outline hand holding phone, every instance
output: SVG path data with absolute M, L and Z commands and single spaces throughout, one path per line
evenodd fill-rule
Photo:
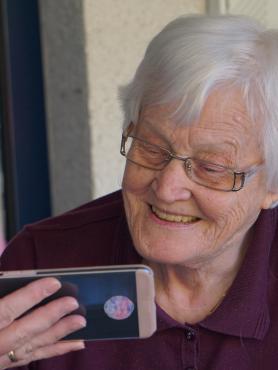
M 85 316 L 88 325 L 83 329 L 69 335 L 64 339 L 82 339 L 86 340 L 103 339 L 144 338 L 153 334 L 156 329 L 156 309 L 154 299 L 154 283 L 152 270 L 146 266 L 142 265 L 126 265 L 124 266 L 111 266 L 92 268 L 65 269 L 4 272 L 0 278 L 0 295 L 4 295 L 11 291 L 23 286 L 30 282 L 46 276 L 52 276 L 59 280 L 62 286 L 56 293 L 41 302 L 40 305 L 62 297 L 71 296 L 77 299 L 79 303 L 79 308 L 73 313 Z
M 13 359 L 18 367 L 31 361 L 63 354 L 72 351 L 84 348 L 84 343 L 80 341 L 57 342 L 57 338 L 63 338 L 73 331 L 84 327 L 85 321 L 83 317 L 78 315 L 67 316 L 78 307 L 77 301 L 71 297 L 65 297 L 49 303 L 30 312 L 31 309 L 61 288 L 61 284 L 58 280 L 51 278 L 45 278 L 33 282 L 15 291 L 10 291 L 6 294 L 1 293 L 0 306 L 0 369 L 6 369 L 14 366 Z M 29 311 L 29 315 L 24 315 Z

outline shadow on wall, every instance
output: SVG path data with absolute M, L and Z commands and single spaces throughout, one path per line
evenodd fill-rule
M 89 124 L 87 74 L 85 51 L 85 37 L 82 2 L 74 0 L 62 0 L 58 2 L 51 0 L 43 0 L 39 2 L 40 10 L 41 32 L 42 42 L 45 88 L 49 153 L 49 162 L 51 183 L 52 205 L 53 213 L 57 214 L 75 207 L 91 199 L 92 189 L 91 136 Z

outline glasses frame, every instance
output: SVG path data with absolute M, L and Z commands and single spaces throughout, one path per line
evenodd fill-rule
M 126 159 L 128 161 L 144 168 L 157 171 L 161 171 L 169 164 L 172 159 L 181 160 L 184 164 L 185 172 L 187 176 L 191 181 L 207 188 L 219 191 L 228 192 L 236 192 L 242 189 L 246 183 L 246 180 L 251 178 L 251 176 L 255 174 L 262 165 L 263 164 L 258 164 L 251 167 L 248 170 L 242 171 L 235 170 L 212 162 L 206 161 L 201 160 L 193 157 L 181 156 L 176 154 L 165 148 L 155 144 L 150 143 L 143 139 L 137 137 L 128 133 L 128 134 L 123 133 L 122 135 L 120 152 Z M 193 160 L 213 165 L 224 169 L 234 175 L 233 184 L 232 188 L 228 190 L 211 187 L 203 184 L 195 180 L 190 177 L 190 172 L 188 175 L 188 171 L 190 171 L 190 160 Z M 126 141 L 129 137 L 159 149 L 168 154 L 168 158 L 166 162 L 165 160 L 165 165 L 160 169 L 143 165 L 136 162 L 127 158 L 127 154 L 125 148 Z M 238 178 L 240 179 L 240 184 L 237 188 L 236 185 Z

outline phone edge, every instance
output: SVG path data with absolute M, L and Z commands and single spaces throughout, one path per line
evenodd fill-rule
M 155 294 L 155 290 L 152 270 L 148 266 L 143 266 L 146 268 L 139 269 L 135 272 L 136 280 L 137 302 L 138 316 L 139 338 L 145 338 L 149 337 L 156 331 L 157 325 L 156 317 Z

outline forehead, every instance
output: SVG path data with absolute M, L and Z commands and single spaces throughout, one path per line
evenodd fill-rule
M 146 135 L 158 135 L 173 143 L 190 146 L 194 149 L 197 147 L 210 147 L 219 148 L 219 151 L 230 151 L 232 155 L 237 155 L 241 151 L 243 155 L 247 151 L 253 151 L 255 147 L 257 154 L 262 145 L 261 134 L 261 126 L 260 122 L 255 122 L 248 113 L 242 94 L 236 89 L 230 90 L 222 88 L 212 92 L 208 98 L 196 122 L 184 122 L 178 125 L 173 118 L 174 105 L 162 105 L 149 107 L 143 110 L 140 116 L 139 125 L 146 133 Z
M 254 122 L 248 113 L 246 105 L 242 95 L 239 91 L 234 89 L 226 91 L 223 89 L 218 89 L 209 96 L 202 110 L 198 122 L 192 125 L 209 129 L 232 130 L 236 129 L 243 133 L 248 134 L 259 128 L 258 122 Z
M 206 101 L 198 119 L 194 122 L 188 122 L 184 121 L 179 125 L 175 119 L 175 110 L 178 106 L 175 104 L 165 104 L 149 106 L 142 110 L 140 117 L 140 121 L 147 121 L 150 123 L 155 125 L 160 124 L 167 126 L 167 123 L 173 127 L 173 125 L 186 127 L 191 126 L 202 128 L 223 129 L 233 126 L 245 131 L 251 128 L 253 130 L 255 125 L 248 113 L 246 107 L 245 102 L 240 91 L 234 89 L 225 91 L 224 88 L 213 91 L 206 100 Z

